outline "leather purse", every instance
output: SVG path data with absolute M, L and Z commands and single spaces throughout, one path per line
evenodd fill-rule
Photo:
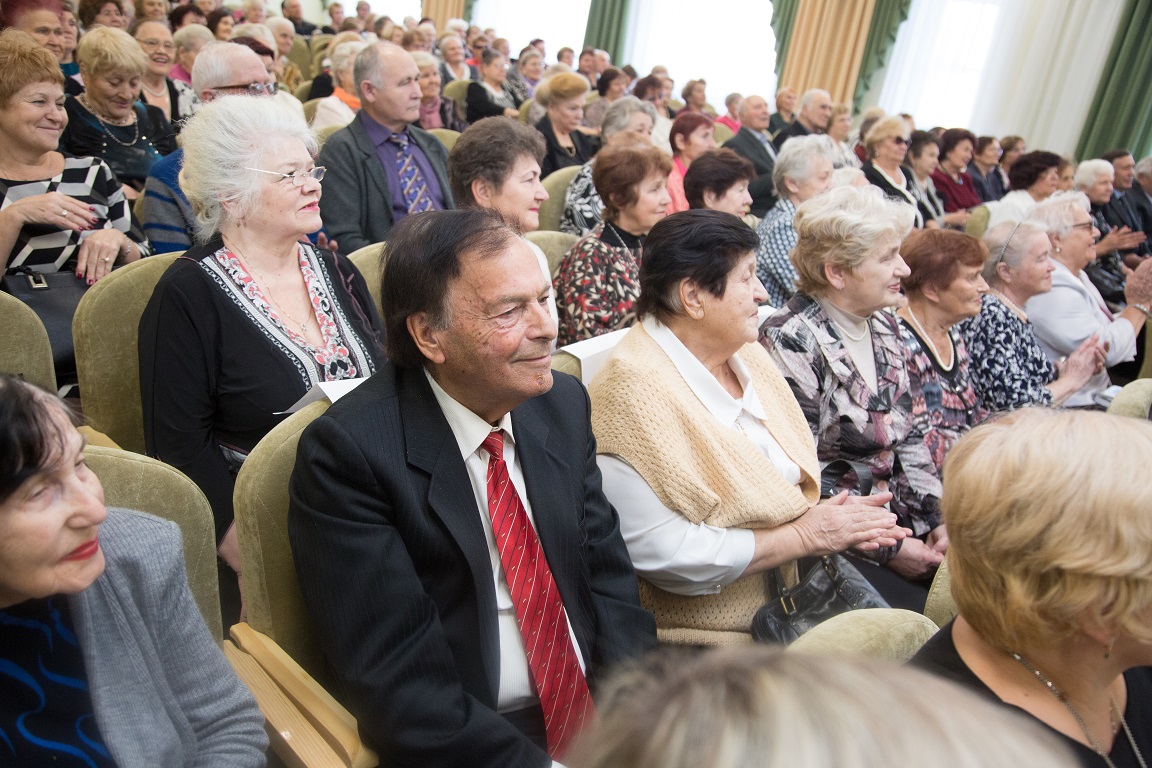
M 755 641 L 787 645 L 821 622 L 847 611 L 862 608 L 886 608 L 890 607 L 874 587 L 845 557 L 838 555 L 822 556 L 792 588 L 784 587 L 779 567 L 766 573 L 767 587 L 775 597 L 757 611 L 752 620 L 751 633 Z M 865 464 L 837 459 L 826 466 L 821 479 L 822 498 L 830 496 L 843 477 L 850 473 L 855 475 L 857 489 L 864 495 L 869 495 L 872 485 L 872 473 Z
M 7 269 L 0 283 L 0 289 L 18 299 L 31 308 L 40 318 L 46 329 L 52 349 L 53 361 L 58 383 L 63 384 L 76 382 L 76 366 L 72 330 L 72 322 L 78 305 L 89 286 L 71 271 L 55 272 L 39 272 L 26 266 Z

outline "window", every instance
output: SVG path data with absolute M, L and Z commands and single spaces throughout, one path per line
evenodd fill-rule
M 562 47 L 571 47 L 578 55 L 582 47 L 587 24 L 591 0 L 567 0 L 561 3 L 542 3 L 537 0 L 474 0 L 471 23 L 482 28 L 494 28 L 500 36 L 508 39 L 513 59 L 533 39 L 539 38 L 545 40 L 546 52 L 546 66 L 556 63 L 556 54 Z

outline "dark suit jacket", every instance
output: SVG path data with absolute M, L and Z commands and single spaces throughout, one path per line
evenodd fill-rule
M 777 196 L 772 178 L 775 161 L 763 144 L 747 127 L 742 126 L 739 132 L 723 144 L 723 148 L 728 148 L 752 162 L 757 175 L 749 185 L 748 191 L 752 198 L 751 213 L 761 219 L 776 204 Z
M 361 732 L 389 766 L 484 767 L 547 766 L 549 756 L 496 713 L 499 675 L 498 618 L 490 558 L 479 513 L 458 445 L 422 371 L 386 365 L 374 377 L 332 407 L 303 433 L 292 480 L 288 527 L 303 595 L 344 694 L 343 701 L 359 721 Z M 655 645 L 653 616 L 639 607 L 637 580 L 619 531 L 617 515 L 602 493 L 587 394 L 576 380 L 557 372 L 552 391 L 524 402 L 511 413 L 518 451 L 538 534 L 584 657 L 591 685 L 605 667 Z
M 809 135 L 811 133 L 799 120 L 795 120 L 777 132 L 773 139 L 773 145 L 778 152 L 787 140 L 793 137 Z
M 1145 232 L 1152 238 L 1152 199 L 1140 186 L 1137 181 L 1126 195 L 1132 207 L 1140 217 Z
M 1105 218 L 1114 229 L 1124 226 L 1128 227 L 1133 231 L 1143 231 L 1145 227 L 1143 218 L 1136 208 L 1130 203 L 1138 190 L 1130 190 L 1122 194 L 1114 192 L 1112 198 L 1103 207 L 1103 213 Z M 1149 256 L 1149 244 L 1145 242 L 1133 249 L 1120 252 L 1124 254 L 1133 253 L 1139 256 Z
M 364 129 L 362 121 L 358 118 L 328 138 L 316 162 L 328 168 L 320 204 L 321 215 L 328 237 L 337 240 L 341 252 L 350 253 L 365 246 L 386 240 L 393 224 L 391 191 L 374 145 Z M 443 194 L 445 208 L 454 208 L 447 172 L 448 151 L 434 136 L 412 125 L 407 130 L 412 141 L 427 157 Z

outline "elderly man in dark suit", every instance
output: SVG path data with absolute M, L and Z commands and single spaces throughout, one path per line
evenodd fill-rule
M 651 647 L 655 641 L 655 620 L 639 606 L 637 581 L 612 508 L 601 490 L 588 396 L 577 380 L 550 370 L 550 349 L 557 327 L 548 310 L 549 285 L 526 242 L 490 211 L 464 210 L 413 215 L 398 224 L 388 242 L 383 298 L 389 361 L 374 377 L 334 405 L 303 433 L 290 489 L 289 531 L 303 595 L 348 705 L 365 737 L 389 766 L 543 768 L 562 755 L 594 710 L 588 690 L 608 666 Z
M 1145 231 L 1146 227 L 1144 219 L 1138 208 L 1132 202 L 1136 176 L 1136 163 L 1130 151 L 1126 149 L 1116 149 L 1104 153 L 1101 158 L 1112 164 L 1114 172 L 1114 190 L 1111 200 L 1103 206 L 1104 217 L 1114 229 L 1125 227 L 1134 232 Z M 1145 241 L 1137 245 L 1134 249 L 1122 252 L 1127 267 L 1134 268 L 1150 254 L 1149 243 Z
M 1152 238 L 1152 156 L 1147 156 L 1140 160 L 1134 167 L 1136 177 L 1129 195 L 1130 202 L 1142 219 L 1144 231 Z
M 410 124 L 418 120 L 421 97 L 418 66 L 410 53 L 391 43 L 383 42 L 366 47 L 355 59 L 353 73 L 362 107 L 354 121 L 331 136 L 322 148 L 317 163 L 329 169 L 320 206 L 327 236 L 337 241 L 343 252 L 349 253 L 367 245 L 386 240 L 393 224 L 411 213 L 453 208 L 447 170 L 448 152 L 434 136 Z
M 752 214 L 761 218 L 776 204 L 777 196 L 773 182 L 773 172 L 777 153 L 767 132 L 770 116 L 768 104 L 762 96 L 750 95 L 741 103 L 738 112 L 741 122 L 741 128 L 734 137 L 725 142 L 723 147 L 731 149 L 752 162 L 757 176 L 749 184 L 748 190 L 753 199 L 750 209 Z

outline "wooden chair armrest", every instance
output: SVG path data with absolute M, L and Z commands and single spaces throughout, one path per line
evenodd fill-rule
M 339 764 L 353 768 L 374 768 L 380 764 L 377 755 L 360 741 L 355 718 L 269 637 L 253 629 L 246 622 L 232 625 L 230 632 L 231 640 L 240 650 L 249 655 L 291 702 L 341 760 Z

